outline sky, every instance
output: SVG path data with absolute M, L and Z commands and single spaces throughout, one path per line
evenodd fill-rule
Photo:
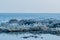
M 0 13 L 60 13 L 60 0 L 0 0 Z

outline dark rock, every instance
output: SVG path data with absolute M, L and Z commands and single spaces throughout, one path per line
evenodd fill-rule
M 43 37 L 40 38 L 43 39 Z
M 26 24 L 24 25 L 28 24 L 29 25 L 35 23 L 35 21 L 33 20 L 20 20 L 19 23 L 21 25 Z
M 16 19 L 12 19 L 8 22 L 11 23 L 17 23 L 19 21 Z
M 26 39 L 30 37 L 26 36 L 24 37 L 22 37 Z

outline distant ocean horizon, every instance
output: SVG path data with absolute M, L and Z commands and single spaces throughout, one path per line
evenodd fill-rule
M 47 19 L 52 18 L 60 20 L 60 14 L 58 13 L 59 14 L 55 13 L 0 13 L 0 21 L 7 21 L 11 19 Z

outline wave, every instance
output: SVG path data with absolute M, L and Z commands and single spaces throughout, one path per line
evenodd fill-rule
M 19 20 L 15 19 L 12 19 L 6 22 L 0 23 L 0 32 L 25 32 L 38 31 L 45 33 L 49 33 L 58 34 L 60 33 L 60 20 L 55 19 L 51 18 L 49 19 L 38 20 L 32 19 L 23 19 Z

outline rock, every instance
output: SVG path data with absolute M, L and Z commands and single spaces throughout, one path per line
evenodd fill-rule
M 17 23 L 19 21 L 16 19 L 12 19 L 8 22 L 11 23 Z
M 22 37 L 26 39 L 30 37 L 26 36 L 24 37 Z
M 33 20 L 20 20 L 19 23 L 21 25 L 26 24 L 24 25 L 28 24 L 29 25 L 35 23 L 35 21 Z
M 43 37 L 40 38 L 43 39 Z

